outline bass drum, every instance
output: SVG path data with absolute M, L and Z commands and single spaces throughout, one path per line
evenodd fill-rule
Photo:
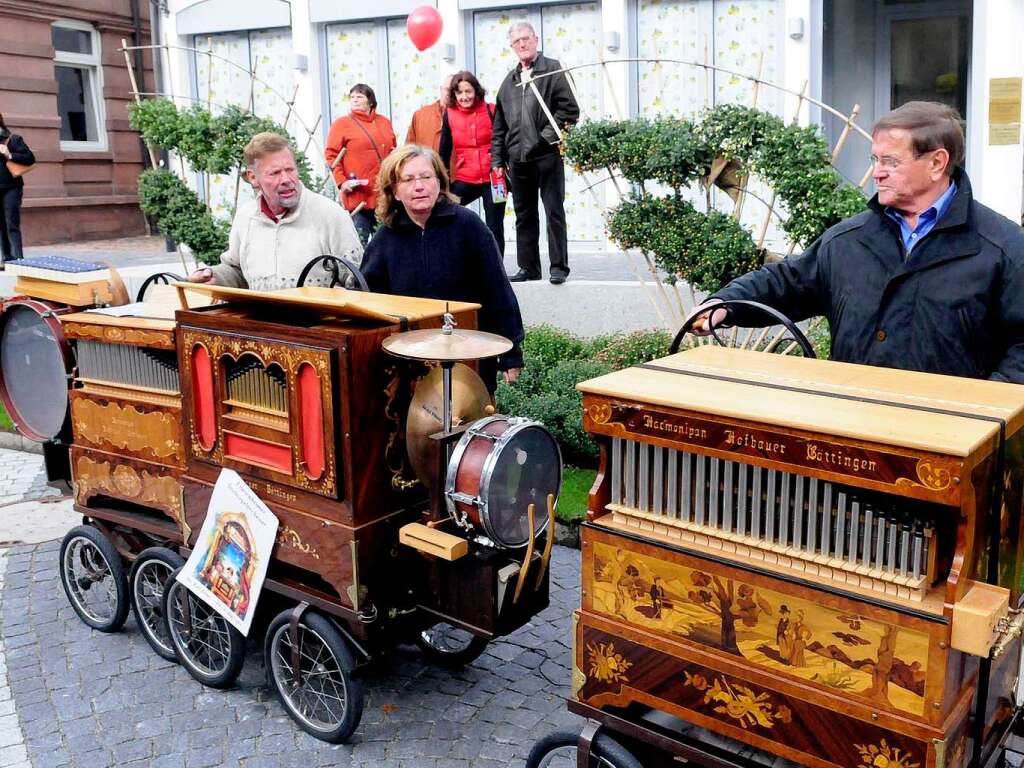
M 0 308 L 0 399 L 19 432 L 30 439 L 42 442 L 66 436 L 69 426 L 69 387 L 74 366 L 74 356 L 65 338 L 57 315 L 71 311 L 66 306 L 32 298 L 18 297 L 4 302 Z
M 561 484 L 562 468 L 560 449 L 556 441 L 542 424 L 528 419 L 495 415 L 475 421 L 462 436 L 452 452 L 447 471 L 445 491 L 448 510 L 456 521 L 468 521 L 501 548 L 520 548 L 544 531 L 548 523 L 546 499 L 550 493 L 557 499 Z M 529 530 L 527 508 L 534 503 L 536 511 L 533 532 Z

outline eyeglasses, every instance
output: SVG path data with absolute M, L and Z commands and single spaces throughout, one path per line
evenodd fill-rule
M 919 159 L 929 152 L 927 151 L 920 154 L 915 154 L 911 159 L 907 160 L 902 159 L 891 156 L 886 156 L 878 157 L 871 154 L 870 161 L 874 167 L 876 165 L 888 170 L 895 170 L 901 166 Z
M 418 181 L 426 183 L 437 180 L 438 177 L 434 174 L 421 174 L 416 176 L 403 176 L 399 178 L 398 183 L 401 184 L 409 184 Z

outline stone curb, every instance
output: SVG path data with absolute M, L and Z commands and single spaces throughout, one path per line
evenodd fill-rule
M 0 449 L 14 450 L 37 454 L 41 455 L 43 453 L 41 444 L 24 437 L 14 432 L 8 432 L 0 431 Z
M 579 522 L 568 524 L 555 520 L 555 543 L 576 550 L 580 549 L 580 526 Z

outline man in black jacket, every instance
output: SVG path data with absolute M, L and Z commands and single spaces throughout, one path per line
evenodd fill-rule
M 830 228 L 803 254 L 741 276 L 714 295 L 722 299 L 750 299 L 770 305 L 796 321 L 822 314 L 829 320 L 832 337 L 831 356 L 833 360 L 1024 384 L 1024 232 L 1019 226 L 973 199 L 970 182 L 963 169 L 964 137 L 958 113 L 943 104 L 911 101 L 880 119 L 873 128 L 872 157 L 877 192 L 867 210 Z M 744 312 L 730 312 L 729 321 L 739 325 L 758 322 Z M 706 329 L 707 311 L 698 322 L 700 332 Z M 724 317 L 716 309 L 716 322 Z
M 7 165 L 8 160 L 21 165 L 28 166 L 35 164 L 35 157 L 20 135 L 11 133 L 0 114 L 0 271 L 5 261 L 21 259 L 23 255 L 20 222 L 20 209 L 22 201 L 24 182 L 22 178 L 11 173 Z
M 564 74 L 540 77 L 544 73 L 561 70 L 560 62 L 538 53 L 538 38 L 532 26 L 526 22 L 512 24 L 509 30 L 510 44 L 520 63 L 504 79 L 497 93 L 492 140 L 492 168 L 504 170 L 512 193 L 516 219 L 518 272 L 508 279 L 518 281 L 540 279 L 538 192 L 546 214 L 551 284 L 562 284 L 569 274 L 566 224 L 563 204 L 565 193 L 564 167 L 559 150 L 560 139 L 547 113 L 562 130 L 579 119 L 579 108 Z

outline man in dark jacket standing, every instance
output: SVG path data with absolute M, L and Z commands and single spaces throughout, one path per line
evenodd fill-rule
M 715 294 L 720 299 L 750 299 L 770 305 L 795 320 L 825 314 L 831 327 L 833 360 L 1024 384 L 1024 232 L 1019 226 L 974 200 L 969 180 L 963 169 L 964 137 L 958 113 L 944 104 L 911 101 L 880 119 L 873 128 L 872 157 L 877 192 L 867 210 L 830 228 L 803 254 L 743 275 Z M 731 311 L 728 321 L 743 325 L 756 319 Z M 707 312 L 697 325 L 705 328 Z
M 22 202 L 24 183 L 22 178 L 11 173 L 7 165 L 7 160 L 25 166 L 32 166 L 35 162 L 35 157 L 20 135 L 13 134 L 7 127 L 0 114 L 0 271 L 5 261 L 21 259 L 23 255 L 20 221 L 20 209 Z
M 516 219 L 518 272 L 510 277 L 510 281 L 540 280 L 538 192 L 546 214 L 551 284 L 562 284 L 569 274 L 566 224 L 563 204 L 565 193 L 565 173 L 559 148 L 560 138 L 547 113 L 551 115 L 560 130 L 575 123 L 579 117 L 579 109 L 565 74 L 542 77 L 544 73 L 561 70 L 561 63 L 538 53 L 538 36 L 528 22 L 518 22 L 509 28 L 510 44 L 520 63 L 504 79 L 497 93 L 492 142 L 492 168 L 504 170 L 512 193 Z

